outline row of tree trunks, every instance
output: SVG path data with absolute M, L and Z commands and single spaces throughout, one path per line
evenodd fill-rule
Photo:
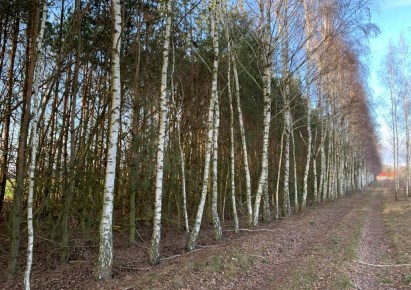
M 1 144 L 1 186 L 4 200 L 6 181 L 16 183 L 11 218 L 9 273 L 15 272 L 19 250 L 22 217 L 27 208 L 31 230 L 33 218 L 53 226 L 45 235 L 59 245 L 59 261 L 66 262 L 71 258 L 75 235 L 86 237 L 95 224 L 100 224 L 97 279 L 111 279 L 113 263 L 113 215 L 121 229 L 126 228 L 130 242 L 135 244 L 139 227 L 151 227 L 150 264 L 160 263 L 162 221 L 171 222 L 186 232 L 186 248 L 194 251 L 203 221 L 213 223 L 215 240 L 221 239 L 226 219 L 232 219 L 235 233 L 241 229 L 240 215 L 246 215 L 248 227 L 271 221 L 272 205 L 277 219 L 305 208 L 307 204 L 335 198 L 365 185 L 378 162 L 366 160 L 364 146 L 375 150 L 373 141 L 366 145 L 355 139 L 362 130 L 354 125 L 370 122 L 365 112 L 347 113 L 344 109 L 346 98 L 366 99 L 360 88 L 355 90 L 355 78 L 359 76 L 356 55 L 343 46 L 345 40 L 333 25 L 342 20 L 328 12 L 328 5 L 311 1 L 256 1 L 255 19 L 228 2 L 213 1 L 196 3 L 184 1 L 185 7 L 174 1 L 134 5 L 116 0 L 111 2 L 97 1 L 86 4 L 79 0 L 70 3 L 61 0 L 60 20 L 48 19 L 45 41 L 47 56 L 42 73 L 37 73 L 34 81 L 34 69 L 39 67 L 35 44 L 41 33 L 40 16 L 46 10 L 35 5 L 31 7 L 27 35 L 23 39 L 20 25 L 26 25 L 24 18 L 2 19 L 1 25 L 17 25 L 11 31 L 16 40 L 1 39 L 1 47 L 11 42 L 11 51 L 1 50 L 1 60 L 9 65 L 5 100 L 0 126 L 4 137 Z M 22 98 L 16 93 L 20 81 L 11 75 L 20 73 L 23 66 L 25 82 Z M 30 117 L 37 93 L 44 99 Z M 17 143 L 10 130 L 14 124 L 19 132 Z M 15 180 L 11 174 L 16 151 L 17 155 Z M 33 241 L 33 230 L 27 235 Z M 16 53 L 25 50 L 25 57 Z M 364 119 L 353 119 L 362 114 Z

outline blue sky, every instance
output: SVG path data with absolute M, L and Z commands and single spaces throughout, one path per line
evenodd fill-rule
M 397 43 L 402 31 L 410 46 L 411 44 L 411 0 L 379 0 L 379 10 L 372 12 L 371 21 L 379 26 L 381 32 L 377 37 L 370 40 L 370 47 L 369 66 L 370 70 L 369 85 L 372 91 L 372 101 L 375 106 L 375 111 L 377 115 L 378 130 L 380 136 L 382 160 L 384 164 L 392 164 L 392 152 L 390 140 L 391 136 L 390 130 L 385 121 L 389 112 L 388 100 L 383 88 L 380 83 L 378 74 L 381 70 L 381 63 L 390 40 Z

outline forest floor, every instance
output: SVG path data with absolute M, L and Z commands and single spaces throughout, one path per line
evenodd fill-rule
M 411 202 L 403 200 L 396 202 L 387 188 L 373 186 L 361 192 L 324 204 L 310 207 L 305 211 L 269 224 L 263 224 L 251 230 L 243 230 L 237 235 L 230 231 L 224 232 L 224 239 L 218 242 L 212 241 L 212 226 L 206 225 L 202 230 L 197 250 L 190 253 L 184 252 L 184 234 L 165 231 L 162 238 L 163 244 L 162 252 L 163 258 L 161 265 L 154 267 L 148 265 L 146 257 L 147 240 L 140 235 L 141 241 L 131 245 L 127 245 L 125 236 L 115 242 L 114 280 L 106 282 L 96 282 L 93 277 L 93 272 L 96 262 L 97 249 L 94 245 L 84 246 L 82 252 L 72 256 L 70 261 L 62 265 L 53 263 L 52 254 L 41 249 L 42 242 L 37 247 L 34 258 L 36 262 L 33 267 L 32 289 L 374 289 L 411 289 Z M 5 289 L 22 289 L 22 278 L 8 281 L 4 286 Z M 0 258 L 6 258 L 3 251 Z M 122 236 L 117 232 L 117 238 Z

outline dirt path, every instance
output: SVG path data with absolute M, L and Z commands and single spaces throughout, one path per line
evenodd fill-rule
M 149 273 L 137 277 L 130 275 L 121 280 L 99 285 L 97 287 L 125 289 L 299 289 L 410 289 L 410 287 L 402 282 L 403 270 L 395 267 L 378 267 L 361 264 L 359 262 L 374 264 L 396 264 L 390 255 L 390 242 L 387 237 L 382 218 L 383 205 L 386 198 L 381 189 L 373 189 L 313 208 L 304 213 L 293 216 L 278 223 L 255 229 L 252 235 L 243 236 L 236 240 L 181 257 L 171 262 L 167 262 Z
M 380 188 L 371 188 L 363 192 L 307 209 L 304 213 L 300 213 L 279 221 L 250 230 L 243 230 L 237 237 L 231 232 L 225 232 L 225 240 L 212 244 L 208 243 L 200 246 L 196 252 L 186 253 L 181 248 L 173 248 L 172 256 L 164 260 L 160 266 L 151 267 L 141 262 L 135 266 L 123 267 L 119 265 L 131 264 L 132 260 L 122 260 L 118 258 L 115 262 L 115 279 L 108 282 L 94 282 L 92 274 L 95 261 L 93 256 L 80 263 L 70 263 L 52 270 L 36 274 L 32 289 L 211 289 L 411 289 L 411 267 L 406 266 L 398 267 L 392 265 L 405 264 L 410 263 L 411 243 L 410 238 L 411 207 L 409 202 L 396 203 L 389 201 L 393 198 Z M 133 257 L 131 250 L 126 248 L 117 250 L 117 257 L 121 256 L 120 251 L 126 249 L 129 257 Z M 18 288 L 18 284 L 7 284 L 13 288 Z
M 392 265 L 396 264 L 394 260 L 391 256 L 390 241 L 387 234 L 383 220 L 383 215 L 385 195 L 383 191 L 379 190 L 375 190 L 369 194 L 373 197 L 367 209 L 366 221 L 363 228 L 358 251 L 358 262 L 353 274 L 353 282 L 358 289 L 398 289 L 400 286 L 401 278 L 396 270 Z

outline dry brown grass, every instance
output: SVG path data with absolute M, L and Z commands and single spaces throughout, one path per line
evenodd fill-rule
M 411 212 L 411 200 L 406 200 L 394 201 L 390 195 L 385 195 L 386 201 L 384 205 L 384 221 L 388 235 L 392 241 L 393 251 L 393 255 L 397 264 L 410 264 L 411 262 Z M 402 269 L 402 282 L 406 285 L 411 285 L 411 267 L 406 267 Z
M 411 202 L 406 200 L 401 200 L 401 201 L 394 202 L 396 201 L 389 201 L 384 205 L 383 214 L 388 214 L 392 213 L 396 214 L 407 215 L 409 218 L 411 215 L 410 216 L 411 209 Z

